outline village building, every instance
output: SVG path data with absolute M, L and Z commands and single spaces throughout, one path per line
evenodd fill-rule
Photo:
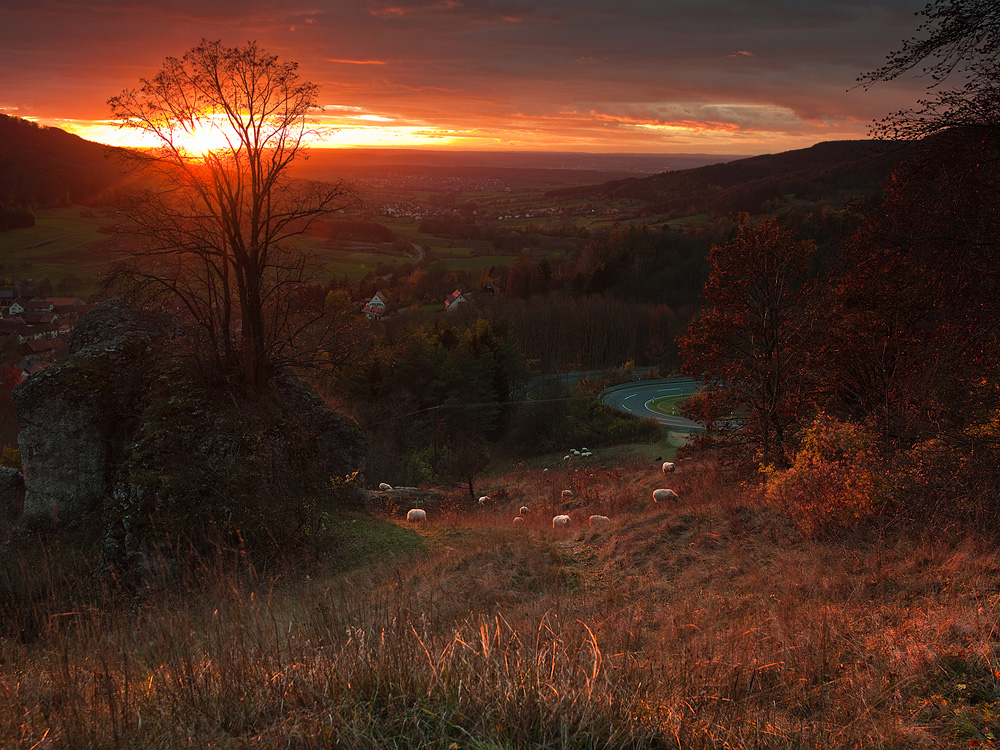
M 362 313 L 372 320 L 379 320 L 383 318 L 387 311 L 387 297 L 383 291 L 377 291 L 369 302 L 362 308 Z
M 46 314 L 53 313 L 55 309 L 54 305 L 45 299 L 36 297 L 22 303 L 24 308 L 24 312 L 30 314 Z
M 4 309 L 4 317 L 16 317 L 22 315 L 26 309 L 25 307 L 26 301 L 19 298 L 11 298 Z
M 446 311 L 451 312 L 457 310 L 459 306 L 467 301 L 460 290 L 457 289 L 445 298 L 444 306 Z

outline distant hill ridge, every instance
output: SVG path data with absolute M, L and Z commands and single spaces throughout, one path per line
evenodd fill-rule
M 451 169 L 467 174 L 525 170 L 568 170 L 595 180 L 590 186 L 552 189 L 550 196 L 597 198 L 628 198 L 647 203 L 656 211 L 756 212 L 764 203 L 790 195 L 812 200 L 876 191 L 897 163 L 910 153 L 913 144 L 873 141 L 833 141 L 820 143 L 808 148 L 746 158 L 700 154 L 603 154 L 514 152 L 424 151 L 413 149 L 312 149 L 311 158 L 297 167 L 298 174 L 316 179 L 337 179 L 339 169 L 365 172 Z M 0 114 L 0 204 L 42 208 L 68 204 L 101 205 L 125 178 L 121 161 L 114 150 L 52 127 L 43 127 L 27 120 Z M 623 175 L 641 173 L 659 164 L 686 167 L 642 177 Z M 622 178 L 601 181 L 616 171 Z
M 765 202 L 792 195 L 808 200 L 828 199 L 877 191 L 896 165 L 913 152 L 914 143 L 862 140 L 822 142 L 808 148 L 746 158 L 639 178 L 629 178 L 586 187 L 557 189 L 546 194 L 552 197 L 610 198 L 628 198 L 648 203 L 654 211 L 709 211 L 728 214 L 740 211 L 757 212 Z
M 108 192 L 123 180 L 124 172 L 121 160 L 115 157 L 116 152 L 103 145 L 91 142 L 57 128 L 45 127 L 24 119 L 0 114 L 0 204 L 30 208 L 46 208 L 74 203 L 79 205 L 96 206 L 108 201 Z

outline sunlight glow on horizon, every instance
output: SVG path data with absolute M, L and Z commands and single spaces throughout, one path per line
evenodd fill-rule
M 567 117 L 561 128 L 548 121 L 541 123 L 527 118 L 515 120 L 508 130 L 498 126 L 463 129 L 437 127 L 423 123 L 414 124 L 359 108 L 337 107 L 338 114 L 321 114 L 311 118 L 312 135 L 304 144 L 310 148 L 418 148 L 495 151 L 499 150 L 592 152 L 673 153 L 695 152 L 752 155 L 809 146 L 816 142 L 815 134 L 792 138 L 786 133 L 757 130 L 744 130 L 735 124 L 706 121 L 656 122 L 639 118 L 613 118 L 590 112 L 592 118 L 581 118 L 576 112 Z M 53 120 L 30 118 L 41 125 L 60 128 L 87 140 L 114 147 L 149 148 L 164 145 L 148 134 L 112 120 Z M 210 127 L 192 135 L 182 135 L 176 143 L 193 153 L 204 153 L 226 146 L 225 135 L 217 128 Z

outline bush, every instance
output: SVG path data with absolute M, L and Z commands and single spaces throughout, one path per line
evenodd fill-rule
M 874 449 L 874 439 L 862 426 L 849 422 L 843 422 L 821 413 L 806 430 L 792 466 L 783 472 L 769 465 L 762 468 L 765 479 L 765 496 L 768 502 L 787 512 L 802 531 L 809 535 L 826 534 L 858 525 L 872 519 L 881 508 L 884 491 L 876 473 L 877 459 Z
M 31 211 L 24 209 L 19 209 L 10 208 L 6 209 L 0 209 L 0 231 L 18 228 L 29 228 L 35 226 L 35 218 Z

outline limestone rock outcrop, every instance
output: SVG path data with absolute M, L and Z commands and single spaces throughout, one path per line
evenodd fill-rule
M 285 523 L 295 527 L 298 501 L 321 496 L 330 479 L 364 471 L 367 448 L 356 423 L 329 409 L 309 387 L 293 378 L 277 378 L 272 388 L 255 400 L 242 400 L 223 385 L 201 377 L 174 336 L 175 325 L 169 316 L 150 317 L 114 300 L 100 305 L 78 323 L 70 343 L 70 356 L 26 379 L 13 393 L 25 482 L 23 523 L 97 527 L 134 550 L 151 528 L 181 533 L 223 519 L 246 526 Z
M 26 490 L 22 520 L 27 523 L 51 523 L 74 526 L 90 517 L 110 491 L 123 450 L 136 426 L 145 390 L 144 375 L 155 352 L 151 344 L 163 335 L 152 321 L 116 301 L 100 305 L 78 323 L 70 348 L 73 355 L 30 376 L 14 390 L 12 397 L 20 430 L 19 438 Z
M 322 479 L 343 479 L 357 471 L 363 472 L 367 462 L 367 443 L 356 422 L 329 408 L 315 392 L 298 378 L 286 376 L 275 379 L 274 386 L 277 395 L 306 425 L 310 433 L 309 439 L 315 450 L 315 470 Z M 364 507 L 364 497 L 360 490 L 348 498 L 350 506 L 360 509 Z

